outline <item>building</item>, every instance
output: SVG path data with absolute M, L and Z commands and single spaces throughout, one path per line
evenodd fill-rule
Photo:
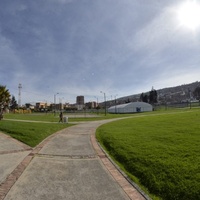
M 84 105 L 84 96 L 77 96 L 76 99 L 76 104 L 79 105 Z
M 97 102 L 93 101 L 86 103 L 85 106 L 87 109 L 93 109 L 98 107 L 98 106 Z
M 60 103 L 59 103 L 55 105 L 55 109 L 58 110 L 63 110 L 64 108 L 64 104 Z
M 132 102 L 130 103 L 124 104 L 113 106 L 109 108 L 108 107 L 108 112 L 111 113 L 128 113 L 145 112 L 152 111 L 153 109 L 152 105 L 144 102 Z
M 84 107 L 84 96 L 77 96 L 76 99 L 76 104 L 77 110 L 82 110 Z
M 35 106 L 36 111 L 45 111 L 43 110 L 47 109 L 48 106 L 47 103 L 41 102 L 37 102 Z

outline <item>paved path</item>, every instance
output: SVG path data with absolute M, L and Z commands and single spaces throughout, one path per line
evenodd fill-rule
M 98 126 L 109 121 L 110 120 L 101 121 L 82 123 L 62 130 L 51 136 L 45 140 L 35 148 L 31 149 L 25 145 L 3 134 L 0 134 L 0 200 L 52 200 L 129 200 L 127 199 L 141 200 L 145 199 L 122 175 L 110 161 L 98 145 L 95 138 L 95 131 Z

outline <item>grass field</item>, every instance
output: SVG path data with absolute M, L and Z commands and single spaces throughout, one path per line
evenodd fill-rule
M 107 119 L 125 117 L 129 116 L 133 116 L 136 114 L 107 114 L 105 117 L 105 114 L 98 114 L 98 115 L 95 113 L 64 113 L 64 116 L 68 117 L 68 121 L 71 122 L 89 121 L 93 121 Z M 4 114 L 4 119 L 28 120 L 35 121 L 39 121 L 54 122 L 58 122 L 59 120 L 59 115 L 58 113 L 55 115 L 51 113 L 45 114 L 47 113 L 42 113 L 20 114 L 16 114 L 11 113 L 7 114 Z
M 3 120 L 1 121 L 0 122 L 0 131 L 1 131 L 22 142 L 32 147 L 34 147 L 42 141 L 47 137 L 52 134 L 60 130 L 68 127 L 72 125 L 67 124 L 49 123 L 37 123 L 27 122 L 9 121 Z
M 42 113 L 20 114 L 16 114 L 11 113 L 7 114 L 4 114 L 4 118 L 7 119 L 27 120 L 36 121 L 56 122 L 60 121 L 59 120 L 59 114 L 58 112 L 55 116 L 53 113 Z M 64 113 L 63 115 L 67 117 L 68 117 L 69 122 L 89 121 L 100 120 L 107 118 L 112 118 L 113 116 L 113 115 L 110 115 L 104 116 L 104 114 L 99 114 L 81 113 Z M 118 117 L 116 116 L 114 116 L 114 117 Z
M 10 113 L 8 114 L 4 114 L 4 118 L 7 119 L 11 119 L 24 120 L 39 121 L 54 122 L 58 122 L 59 120 L 59 115 L 58 113 L 55 117 L 55 115 L 51 113 L 45 114 L 47 113 L 34 113 L 28 114 L 30 113 L 24 114 L 16 114 Z
M 97 138 L 113 159 L 114 158 L 129 175 L 133 180 L 148 190 L 151 195 L 152 199 L 179 200 L 195 200 L 200 199 L 200 109 L 195 109 L 186 111 L 162 115 L 158 115 L 136 116 L 132 118 L 113 122 L 102 126 L 97 129 Z
M 51 113 L 45 114 L 47 113 L 43 113 L 21 114 L 17 114 L 10 113 L 8 114 L 4 114 L 4 120 L 0 121 L 0 131 L 1 131 L 26 144 L 32 147 L 34 147 L 37 145 L 47 137 L 52 134 L 60 130 L 68 127 L 72 125 L 73 124 L 68 124 L 54 123 L 59 121 L 59 118 L 58 113 L 55 115 Z M 83 112 L 81 117 L 77 117 L 81 115 L 77 113 L 75 113 L 70 115 L 69 122 L 90 121 L 98 120 L 107 119 L 115 117 L 121 117 L 119 116 L 114 115 L 110 115 L 104 116 L 103 114 L 99 114 L 97 117 L 95 113 L 93 118 L 92 116 L 91 118 L 91 114 L 86 113 L 85 115 Z M 64 112 L 64 116 L 68 116 L 68 114 Z M 41 123 L 43 122 L 48 122 L 46 123 Z M 128 115 L 123 115 L 126 116 Z
M 200 132 L 200 109 L 177 109 L 177 110 L 149 112 L 150 113 L 124 114 L 107 114 L 105 117 L 102 113 L 97 117 L 90 118 L 84 117 L 76 117 L 69 118 L 69 122 L 78 121 L 86 121 L 107 119 L 119 117 L 132 117 L 107 124 L 100 127 L 97 131 L 97 137 L 101 144 L 106 148 L 109 153 L 129 176 L 145 190 L 149 192 L 152 199 L 189 200 L 195 199 L 200 199 Z M 5 120 L 0 121 L 0 130 L 25 143 L 32 147 L 34 147 L 47 137 L 57 131 L 70 126 L 70 124 L 48 123 L 42 123 L 38 121 L 49 122 L 59 122 L 58 113 L 55 117 L 53 114 L 32 114 L 4 114 Z M 10 121 L 5 119 L 10 119 L 37 121 L 35 123 L 19 121 Z

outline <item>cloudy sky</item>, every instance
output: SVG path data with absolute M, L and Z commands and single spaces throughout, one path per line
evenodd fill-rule
M 103 101 L 103 91 L 108 99 L 136 94 L 149 91 L 152 87 L 159 89 L 199 81 L 200 65 L 200 17 L 194 9 L 199 8 L 197 4 L 190 12 L 184 7 L 191 7 L 188 0 L 170 0 L 166 1 L 156 0 L 34 0 L 0 0 L 0 84 L 5 85 L 18 101 L 18 84 L 22 83 L 21 98 L 22 103 L 41 101 L 53 102 L 55 93 L 57 101 L 75 103 L 77 95 L 84 95 L 86 101 Z

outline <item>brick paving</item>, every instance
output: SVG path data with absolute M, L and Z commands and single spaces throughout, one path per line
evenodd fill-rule
M 11 137 L 7 135 L 0 133 L 0 136 L 8 139 L 12 141 L 22 147 L 22 149 L 16 150 L 4 151 L 0 151 L 0 155 L 5 154 L 7 154 L 21 152 L 29 150 L 31 150 L 31 153 L 27 156 L 24 159 L 11 173 L 0 185 L 0 200 L 2 200 L 4 199 L 6 195 L 18 179 L 29 164 L 35 155 L 39 153 L 39 152 L 44 146 L 46 144 L 50 141 L 50 139 L 54 137 L 55 135 L 60 133 L 60 131 L 59 131 L 54 134 L 51 135 L 44 140 L 38 145 L 34 148 L 33 149 L 27 145 L 18 141 Z
M 125 177 L 116 167 L 111 161 L 105 153 L 100 147 L 97 142 L 95 136 L 95 134 L 91 135 L 91 141 L 95 150 L 96 150 L 97 154 L 100 158 L 103 163 L 107 169 L 122 188 L 124 190 L 131 200 L 140 200 L 149 199 L 149 197 L 143 194 L 142 193 L 141 195 L 142 191 L 139 191 L 135 188 L 133 186 Z
M 0 186 L 0 200 L 3 200 L 8 192 L 9 192 L 10 189 L 15 183 L 21 175 L 25 169 L 31 161 L 32 160 L 32 156 L 29 156 L 28 154 L 28 156 L 24 158 L 24 159 L 15 169 L 6 179 L 6 180 L 1 183 Z

